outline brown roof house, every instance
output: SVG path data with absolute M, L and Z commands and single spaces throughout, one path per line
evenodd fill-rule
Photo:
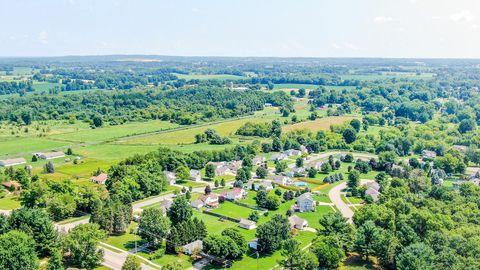
M 301 218 L 296 215 L 293 215 L 289 217 L 288 220 L 292 229 L 302 230 L 306 227 L 308 227 L 308 221 L 305 219 Z
M 23 158 L 13 158 L 15 159 L 10 159 L 0 160 L 0 166 L 5 167 L 17 165 L 24 164 L 26 163 L 26 160 Z
M 241 218 L 239 222 L 239 226 L 242 228 L 249 230 L 255 229 L 256 227 L 256 222 L 252 221 L 247 219 Z
M 108 178 L 107 174 L 105 173 L 100 173 L 100 174 L 96 176 L 93 176 L 89 179 L 93 182 L 97 184 L 101 184 L 101 185 L 105 184 L 105 183 Z

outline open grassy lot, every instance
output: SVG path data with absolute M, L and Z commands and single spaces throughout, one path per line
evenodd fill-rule
M 35 152 L 41 150 L 47 150 L 66 146 L 68 143 L 66 142 L 56 141 L 44 138 L 31 137 L 33 138 L 27 138 L 9 139 L 0 141 L 0 156 L 5 156 L 14 154 L 23 153 Z
M 215 213 L 230 217 L 239 219 L 242 218 L 248 218 L 248 217 L 253 210 L 245 207 L 240 206 L 228 201 L 224 201 L 226 202 L 220 204 L 218 208 L 211 210 L 212 213 Z
M 2 198 L 0 198 L 0 209 L 3 210 L 10 210 L 15 209 L 20 207 L 20 204 L 19 197 L 12 195 L 9 194 Z
M 307 220 L 309 224 L 309 227 L 316 228 L 320 228 L 319 219 L 324 215 L 333 211 L 332 207 L 328 206 L 317 206 L 315 212 L 309 212 L 295 213 L 295 215 L 296 215 Z
M 119 235 L 112 235 L 107 238 L 104 242 L 117 248 L 122 249 L 127 251 L 133 249 L 135 246 L 135 241 L 137 241 L 137 245 L 139 246 L 145 243 L 145 241 L 141 239 L 141 237 L 133 233 L 136 229 L 138 225 L 136 222 L 131 222 L 128 229 L 127 229 L 126 233 Z
M 326 117 L 317 119 L 313 121 L 307 121 L 285 126 L 283 127 L 282 128 L 284 132 L 287 132 L 300 129 L 307 129 L 313 132 L 315 132 L 321 130 L 329 130 L 331 125 L 337 125 L 342 124 L 345 122 L 359 117 L 349 116 L 329 116 L 331 117 Z

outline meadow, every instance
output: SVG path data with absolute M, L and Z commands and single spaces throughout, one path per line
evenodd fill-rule
M 240 76 L 228 74 L 184 74 L 174 73 L 179 79 L 192 80 L 207 80 L 211 79 L 220 80 L 234 80 L 246 78 L 244 76 Z

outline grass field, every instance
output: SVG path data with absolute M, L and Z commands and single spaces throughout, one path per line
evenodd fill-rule
M 309 212 L 295 213 L 295 215 L 296 215 L 307 220 L 309 224 L 309 227 L 316 228 L 316 229 L 321 227 L 319 223 L 319 219 L 324 215 L 328 213 L 333 212 L 333 209 L 329 206 L 317 206 L 315 212 Z
M 6 197 L 0 198 L 0 209 L 3 210 L 10 210 L 15 209 L 20 207 L 20 202 L 18 197 L 17 196 L 9 195 L 4 196 Z
M 5 140 L 0 141 L 0 156 L 5 156 L 13 154 L 35 152 L 41 150 L 47 150 L 66 146 L 69 143 L 51 140 L 46 138 L 41 138 L 33 137 L 31 138 L 20 138 L 14 139 L 12 138 Z
M 285 126 L 282 128 L 284 132 L 287 132 L 295 130 L 303 129 L 307 129 L 313 132 L 315 132 L 321 130 L 329 130 L 331 125 L 337 125 L 342 124 L 347 121 L 354 119 L 359 117 L 351 116 L 329 116 L 331 117 L 326 117 L 317 119 L 313 121 L 307 121 L 294 124 Z
M 245 207 L 240 206 L 228 201 L 223 202 L 225 203 L 221 203 L 219 207 L 212 210 L 211 211 L 211 212 L 238 219 L 243 218 L 248 218 L 248 217 L 253 210 Z

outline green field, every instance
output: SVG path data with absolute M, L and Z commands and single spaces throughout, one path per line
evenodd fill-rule
M 213 79 L 218 80 L 234 80 L 243 79 L 246 77 L 227 74 L 184 74 L 174 73 L 179 79 L 192 80 L 209 80 Z
M 5 156 L 13 154 L 34 152 L 42 150 L 48 150 L 66 146 L 69 143 L 65 142 L 56 141 L 44 138 L 39 138 L 34 137 L 30 138 L 22 138 L 2 140 L 0 142 L 0 156 Z
M 221 203 L 219 207 L 211 210 L 210 212 L 238 219 L 243 218 L 248 218 L 248 217 L 253 210 L 245 207 L 240 206 L 228 201 L 224 201 L 226 202 Z

